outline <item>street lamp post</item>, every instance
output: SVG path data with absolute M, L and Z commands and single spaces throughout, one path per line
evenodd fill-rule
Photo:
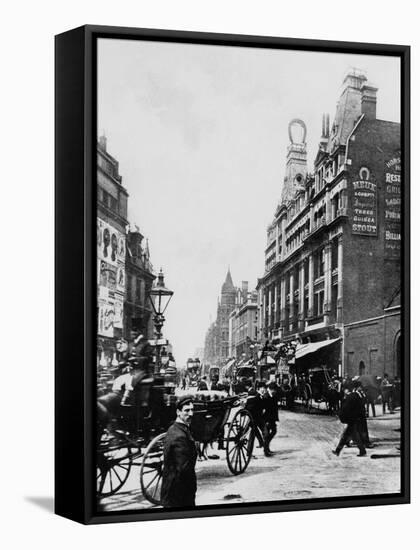
M 162 337 L 162 328 L 165 321 L 164 314 L 172 297 L 174 292 L 165 287 L 163 273 L 161 268 L 157 281 L 150 290 L 149 297 L 154 313 L 153 322 L 154 320 L 156 339 L 157 343 L 156 348 L 156 357 L 155 374 L 159 373 L 160 367 L 160 345 L 159 341 Z

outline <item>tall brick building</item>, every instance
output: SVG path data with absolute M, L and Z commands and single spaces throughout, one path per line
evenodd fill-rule
M 204 353 L 204 363 L 222 366 L 229 356 L 229 315 L 235 307 L 237 291 L 233 284 L 229 268 L 225 280 L 222 286 L 220 298 L 218 302 L 216 321 L 209 327 L 206 335 Z
M 153 338 L 154 333 L 152 309 L 148 296 L 149 296 L 155 277 L 153 273 L 153 267 L 150 261 L 150 256 L 148 244 L 145 240 L 138 227 L 132 225 L 127 232 L 127 245 L 126 268 L 127 287 L 126 298 L 124 306 L 125 322 L 124 330 L 126 339 L 131 340 L 136 334 L 141 333 L 148 339 Z
M 331 129 L 328 115 L 323 115 L 321 137 L 313 174 L 308 174 L 306 159 L 306 127 L 301 120 L 293 120 L 288 127 L 290 140 L 282 198 L 267 232 L 265 272 L 258 282 L 259 300 L 259 339 L 268 338 L 275 342 L 295 339 L 309 344 L 297 358 L 296 367 L 324 365 L 350 375 L 364 373 L 396 375 L 400 373 L 400 233 L 401 201 L 400 124 L 376 119 L 376 88 L 369 84 L 365 75 L 353 69 L 346 75 Z M 300 139 L 296 139 L 296 129 L 300 131 Z
M 251 346 L 257 341 L 257 302 L 258 296 L 256 291 L 249 291 L 248 281 L 242 281 L 241 288 L 237 288 L 236 301 L 236 305 L 229 316 L 229 356 L 240 359 L 244 356 L 249 359 L 253 356 L 252 350 Z
M 152 266 L 150 262 L 148 247 L 142 244 L 143 237 L 137 228 L 130 228 L 127 216 L 128 192 L 122 184 L 118 161 L 107 152 L 107 139 L 102 135 L 97 145 L 97 317 L 98 321 L 97 339 L 98 362 L 102 367 L 108 366 L 115 357 L 117 339 L 123 337 L 131 341 L 132 330 L 144 332 L 146 337 L 152 337 L 151 310 L 147 296 L 154 278 Z

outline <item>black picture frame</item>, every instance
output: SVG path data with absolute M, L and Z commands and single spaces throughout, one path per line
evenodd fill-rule
M 55 161 L 55 282 L 55 512 L 63 517 L 88 524 L 211 516 L 410 503 L 410 340 L 410 285 L 409 281 L 410 263 L 410 189 L 410 46 L 204 33 L 86 25 L 56 36 L 55 43 L 56 78 L 55 83 L 55 128 L 56 138 Z M 272 48 L 307 51 L 368 54 L 381 56 L 392 55 L 401 58 L 401 93 L 402 167 L 404 180 L 402 257 L 403 275 L 402 302 L 402 332 L 403 338 L 402 357 L 405 367 L 402 391 L 401 475 L 401 494 L 253 503 L 249 504 L 199 507 L 192 510 L 159 510 L 98 513 L 95 503 L 95 370 L 90 367 L 96 362 L 95 335 L 96 295 L 95 287 L 96 151 L 96 41 L 100 38 L 138 40 L 260 48 Z

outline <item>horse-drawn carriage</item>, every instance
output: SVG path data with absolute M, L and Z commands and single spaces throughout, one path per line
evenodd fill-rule
M 144 497 L 154 504 L 160 504 L 160 490 L 163 467 L 163 447 L 166 429 L 176 417 L 176 396 L 159 383 L 159 379 L 137 371 L 132 376 L 132 380 L 127 379 L 124 392 L 111 392 L 98 398 L 97 459 L 97 497 L 101 498 L 113 495 L 122 488 L 129 476 L 133 466 L 140 466 L 139 481 Z M 251 414 L 244 408 L 245 400 L 243 396 L 228 397 L 222 392 L 197 392 L 194 396 L 194 414 L 191 427 L 192 432 L 197 442 L 205 446 L 216 441 L 221 449 L 225 449 L 227 463 L 230 471 L 236 475 L 245 471 L 251 458 L 254 442 L 254 424 Z M 128 386 L 132 386 L 130 399 L 125 399 Z
M 208 372 L 209 379 L 212 386 L 217 385 L 220 379 L 220 367 L 216 366 L 210 366 Z
M 342 391 L 334 372 L 327 368 L 322 366 L 312 368 L 300 373 L 294 377 L 294 385 L 293 387 L 294 399 L 300 400 L 307 410 L 315 403 L 319 405 L 324 402 L 328 411 L 334 413 L 338 412 L 339 406 L 342 399 Z
M 144 450 L 152 439 L 167 428 L 175 416 L 175 408 L 176 398 L 174 394 L 174 385 L 167 380 L 164 373 L 149 376 L 148 367 L 149 358 L 131 358 L 132 366 L 127 363 L 126 371 L 115 379 L 110 392 L 98 394 L 97 403 L 97 450 L 96 457 L 97 475 L 97 494 L 99 498 L 115 494 L 124 484 L 129 476 L 132 466 L 136 465 L 140 466 L 144 454 Z
M 232 385 L 233 393 L 238 394 L 245 392 L 254 387 L 257 374 L 257 368 L 252 365 L 245 365 L 237 367 L 234 377 Z
M 199 446 L 205 446 L 217 442 L 219 450 L 225 450 L 228 468 L 233 475 L 238 475 L 244 472 L 248 466 L 252 456 L 255 437 L 255 426 L 250 412 L 245 408 L 247 396 L 226 396 L 216 392 L 197 392 L 194 396 L 194 413 L 191 424 L 191 433 Z M 143 494 L 149 501 L 155 504 L 160 504 L 160 497 L 163 469 L 163 450 L 166 433 L 162 433 L 151 441 L 144 454 L 140 470 L 140 481 Z
M 195 359 L 188 359 L 186 366 L 186 370 L 185 374 L 186 378 L 186 383 L 187 387 L 197 387 L 201 377 L 202 373 L 202 365 L 199 359 L 197 358 Z

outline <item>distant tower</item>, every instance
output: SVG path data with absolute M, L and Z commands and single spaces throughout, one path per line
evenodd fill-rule
M 222 286 L 221 293 L 221 305 L 234 308 L 235 304 L 236 294 L 236 290 L 233 284 L 231 274 L 229 268 L 228 270 L 225 281 Z
M 229 316 L 235 307 L 237 289 L 234 287 L 230 271 L 230 268 L 228 270 L 225 281 L 222 286 L 220 301 L 218 306 L 216 324 L 216 347 L 217 363 L 222 366 L 229 355 Z
M 306 137 L 307 131 L 305 123 L 299 119 L 293 119 L 289 124 L 288 130 L 290 143 L 287 150 L 286 172 L 283 185 L 281 199 L 281 203 L 286 203 L 292 199 L 299 188 L 303 187 L 307 173 L 307 156 Z

